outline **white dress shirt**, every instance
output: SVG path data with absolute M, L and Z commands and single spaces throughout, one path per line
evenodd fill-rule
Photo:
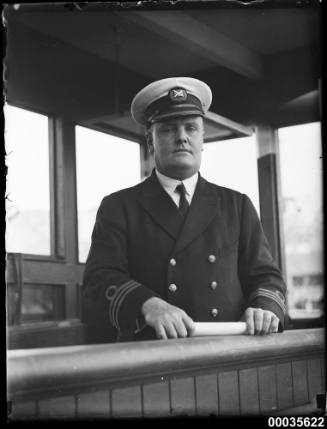
M 176 186 L 182 183 L 185 187 L 186 193 L 186 199 L 190 205 L 194 194 L 198 179 L 198 172 L 192 176 L 188 178 L 183 180 L 179 180 L 171 178 L 162 174 L 156 168 L 155 172 L 160 183 L 168 194 L 172 199 L 178 208 L 179 206 L 180 194 L 176 190 Z

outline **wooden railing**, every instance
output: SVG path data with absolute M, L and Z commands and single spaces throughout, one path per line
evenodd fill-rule
M 11 350 L 7 352 L 8 400 L 11 419 L 75 418 L 198 415 L 255 415 L 266 414 L 314 403 L 316 395 L 325 392 L 324 367 L 324 334 L 322 329 L 289 331 L 260 337 L 241 336 L 201 337 L 164 341 L 152 341 L 89 346 L 76 346 L 21 350 Z

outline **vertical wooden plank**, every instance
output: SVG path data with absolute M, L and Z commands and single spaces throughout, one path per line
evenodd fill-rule
M 190 416 L 195 415 L 196 406 L 195 403 L 195 391 L 194 380 L 193 376 L 188 378 L 178 379 L 173 379 L 170 381 L 171 391 L 171 411 L 172 415 L 184 415 Z
M 83 393 L 77 395 L 77 417 L 90 418 L 106 417 L 110 417 L 110 401 L 109 390 L 99 391 Z
M 63 163 L 63 140 L 57 137 L 57 125 L 58 120 L 50 117 L 48 120 L 49 140 L 50 188 L 50 221 L 51 243 L 51 255 L 61 258 L 65 258 L 64 218 L 64 209 L 63 198 L 64 192 Z
M 166 382 L 162 382 L 145 385 L 143 387 L 143 408 L 144 416 L 149 417 L 169 416 L 170 414 L 169 384 L 167 381 Z
M 77 218 L 77 196 L 76 173 L 75 135 L 75 126 L 72 122 L 64 120 L 58 120 L 57 135 L 58 141 L 63 147 L 63 176 L 64 184 L 63 193 L 64 215 L 64 226 L 65 248 L 66 259 L 67 263 L 76 264 L 78 261 L 78 234 L 77 227 L 78 223 Z M 67 284 L 65 291 L 65 302 L 66 318 L 76 318 L 78 315 L 77 300 L 77 289 L 75 281 L 72 281 Z
M 132 386 L 134 387 L 121 388 L 112 390 L 112 417 L 138 417 L 142 416 L 141 386 Z
M 321 370 L 321 364 L 320 359 L 310 359 L 307 361 L 308 379 L 308 387 L 309 401 L 312 401 L 316 399 L 316 395 L 320 393 L 323 393 L 322 383 Z
M 196 414 L 200 416 L 217 415 L 218 413 L 218 389 L 217 374 L 211 374 L 205 375 L 197 376 L 195 380 L 196 382 Z
M 306 361 L 292 361 L 292 368 L 293 390 L 294 406 L 301 405 L 307 403 L 309 398 L 308 395 L 307 372 L 307 368 Z
M 36 402 L 12 402 L 11 405 L 11 411 L 9 408 L 9 403 L 8 406 L 8 417 L 9 421 L 28 420 L 34 420 L 36 417 Z
M 64 214 L 64 229 L 66 257 L 68 262 L 75 263 L 77 262 L 77 196 L 76 173 L 75 133 L 75 124 L 67 120 L 58 119 L 56 125 L 56 133 L 57 145 L 61 146 L 63 152 L 62 157 L 63 162 L 61 175 L 62 174 L 64 186 L 62 189 L 63 194 Z
M 64 396 L 66 397 L 61 397 L 45 399 L 39 401 L 39 412 L 38 417 L 41 419 L 46 418 L 44 419 L 50 418 L 54 419 L 69 418 L 74 418 L 76 414 L 75 397 L 73 396 Z
M 326 389 L 325 380 L 326 370 L 325 363 L 325 359 L 321 359 L 320 361 L 321 367 L 321 375 L 322 385 L 322 389 L 325 393 Z
M 293 406 L 293 395 L 292 374 L 292 370 L 291 363 L 285 363 L 276 365 L 277 387 L 277 408 L 278 410 L 290 408 Z
M 258 381 L 257 368 L 248 368 L 250 369 L 239 370 L 239 379 L 240 401 L 241 415 L 252 414 L 259 414 L 259 404 L 258 385 Z
M 277 409 L 277 396 L 276 375 L 275 366 L 264 366 L 258 368 L 259 395 L 259 404 L 261 413 L 269 413 Z
M 218 373 L 218 386 L 219 408 L 219 415 L 240 415 L 239 392 L 238 374 L 237 371 L 227 371 L 229 372 Z

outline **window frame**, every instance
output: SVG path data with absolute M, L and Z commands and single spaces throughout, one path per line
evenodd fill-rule
M 131 134 L 127 132 L 121 134 L 113 128 L 111 133 L 111 129 L 105 130 L 99 127 L 86 125 L 78 123 L 74 123 L 75 135 L 75 160 L 74 165 L 76 189 L 76 225 L 78 226 L 78 217 L 77 194 L 77 181 L 76 148 L 76 126 L 83 128 L 93 131 L 101 133 L 111 137 L 115 137 L 126 140 L 139 145 L 140 169 L 140 182 L 142 181 L 151 174 L 151 171 L 154 165 L 153 159 L 151 163 L 151 156 L 148 152 L 145 136 L 143 141 L 135 139 L 135 134 L 131 139 Z M 77 264 L 84 266 L 86 262 L 80 261 L 79 254 L 79 244 L 78 227 L 77 228 L 77 241 L 76 245 L 77 253 Z
M 22 109 L 26 111 L 44 116 L 46 116 L 48 120 L 48 154 L 49 176 L 49 220 L 50 232 L 49 236 L 50 240 L 50 254 L 48 255 L 26 252 L 6 252 L 6 254 L 19 253 L 23 256 L 25 260 L 55 261 L 56 259 L 55 255 L 53 252 L 54 241 L 55 239 L 53 235 L 51 225 L 53 216 L 54 208 L 53 202 L 51 197 L 51 193 L 52 183 L 55 179 L 53 175 L 53 162 L 54 162 L 50 148 L 51 144 L 50 131 L 50 126 L 51 118 L 46 112 L 36 109 L 28 107 L 24 105 L 17 103 L 13 103 L 8 101 L 4 104 L 11 107 Z
M 282 203 L 283 193 L 282 195 L 281 176 L 280 144 L 279 129 L 297 126 L 306 125 L 313 123 L 318 122 L 320 123 L 320 127 L 322 127 L 321 120 L 317 121 L 311 122 L 308 121 L 285 126 L 279 126 L 275 128 L 277 149 L 277 157 L 278 167 L 277 171 L 278 177 L 278 195 L 279 217 L 279 235 L 281 244 L 283 273 L 288 288 L 287 279 L 287 273 L 286 252 L 285 247 L 286 243 L 285 236 L 285 232 L 283 222 Z M 291 317 L 290 314 L 292 310 L 289 307 L 287 301 L 287 314 L 291 320 L 291 324 L 290 329 L 304 329 L 306 326 L 310 328 L 318 327 L 323 326 L 324 312 L 323 310 L 321 315 L 313 317 L 308 314 L 307 316 L 304 315 L 300 317 Z M 322 180 L 323 182 L 324 171 L 323 169 L 322 174 Z M 323 145 L 321 148 L 323 153 Z M 324 273 L 321 275 L 324 276 Z M 321 144 L 322 146 L 322 139 Z M 323 199 L 323 192 L 322 197 Z M 323 200 L 322 203 L 323 206 Z M 324 295 L 324 289 L 323 292 Z

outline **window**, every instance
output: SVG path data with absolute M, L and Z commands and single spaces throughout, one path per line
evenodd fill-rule
M 49 181 L 49 152 L 48 129 L 48 117 L 12 106 L 6 105 L 4 109 L 5 121 L 5 141 L 7 173 L 6 200 L 6 251 L 45 255 L 50 255 L 50 204 Z
M 260 214 L 257 162 L 257 149 L 255 136 L 227 140 L 205 144 L 202 158 L 201 173 L 205 179 L 224 187 L 227 187 L 248 195 L 258 212 Z
M 294 318 L 301 317 L 316 317 L 321 314 L 323 307 L 323 239 L 322 198 L 322 160 L 320 123 L 314 123 L 279 129 L 279 141 L 283 211 L 283 220 L 286 268 L 288 291 L 288 304 L 290 316 Z
M 87 257 L 91 241 L 91 236 L 95 220 L 95 216 L 103 197 L 120 189 L 136 185 L 140 180 L 140 153 L 139 144 L 106 134 L 78 126 L 76 129 L 76 159 L 77 183 L 78 227 L 79 261 L 84 263 Z
M 61 320 L 65 318 L 64 310 L 65 306 L 64 290 L 64 286 L 58 285 L 51 285 L 25 284 L 23 290 L 22 296 L 21 317 L 21 323 L 27 323 L 43 321 L 48 321 Z

